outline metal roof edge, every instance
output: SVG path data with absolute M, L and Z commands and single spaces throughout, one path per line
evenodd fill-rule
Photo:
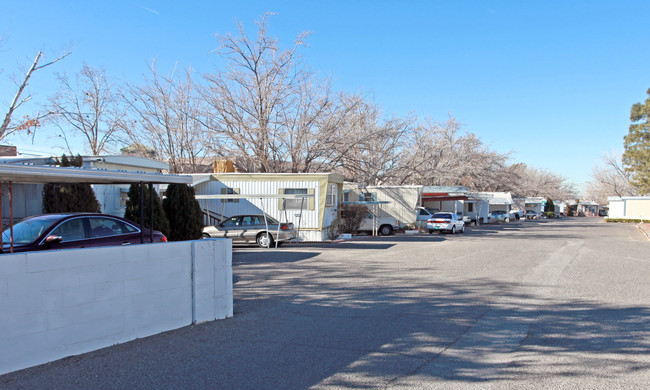
M 66 167 L 26 165 L 22 164 L 10 164 L 0 163 L 0 181 L 7 181 L 25 183 L 77 183 L 100 184 L 128 184 L 142 182 L 153 183 L 158 184 L 162 183 L 175 184 L 192 184 L 192 177 L 185 175 L 176 175 L 116 170 L 109 170 L 93 168 Z

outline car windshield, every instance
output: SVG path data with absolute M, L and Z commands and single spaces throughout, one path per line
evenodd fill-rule
M 14 244 L 16 245 L 32 243 L 49 227 L 58 220 L 60 219 L 60 216 L 52 216 L 46 217 L 31 218 L 20 221 L 13 226 L 13 230 Z M 10 228 L 5 228 L 2 234 L 3 243 L 9 243 L 11 240 L 11 233 Z
M 434 215 L 433 218 L 449 219 L 453 219 L 452 218 L 451 214 L 443 213 L 438 213 Z

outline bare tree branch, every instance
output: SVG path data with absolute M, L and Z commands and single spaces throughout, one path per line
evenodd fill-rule
M 42 119 L 51 114 L 51 112 L 44 114 L 38 114 L 33 118 L 26 116 L 22 122 L 12 126 L 12 118 L 16 110 L 24 103 L 30 100 L 31 96 L 21 98 L 33 73 L 57 62 L 68 56 L 72 52 L 67 52 L 54 60 L 39 66 L 38 63 L 42 57 L 43 53 L 39 51 L 18 87 L 16 94 L 14 96 L 2 123 L 0 126 L 0 140 L 16 131 L 27 129 L 33 127 L 37 127 Z

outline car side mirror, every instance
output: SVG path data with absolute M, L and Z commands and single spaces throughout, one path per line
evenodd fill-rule
M 45 243 L 47 244 L 58 243 L 62 241 L 63 240 L 62 236 L 54 235 L 50 235 L 45 239 Z

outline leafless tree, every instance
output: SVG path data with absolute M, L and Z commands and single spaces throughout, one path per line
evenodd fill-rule
M 603 205 L 607 204 L 607 198 L 610 196 L 634 196 L 639 195 L 638 191 L 631 183 L 631 178 L 629 173 L 624 169 L 621 156 L 611 153 L 603 155 L 600 166 L 594 167 L 592 174 L 592 179 L 588 184 L 585 193 L 585 197 L 596 202 Z
M 8 108 L 3 121 L 0 127 L 0 140 L 16 132 L 32 129 L 38 127 L 43 119 L 51 115 L 51 111 L 39 112 L 31 116 L 26 114 L 20 121 L 14 121 L 13 116 L 18 109 L 25 103 L 32 99 L 31 95 L 24 96 L 26 93 L 26 89 L 33 74 L 37 71 L 53 64 L 68 56 L 71 52 L 67 52 L 53 60 L 44 64 L 39 64 L 43 56 L 42 51 L 39 51 L 32 63 L 19 83 L 17 83 L 17 90 Z
M 403 173 L 398 184 L 451 185 L 464 185 L 473 190 L 484 190 L 488 188 L 494 191 L 500 180 L 496 174 L 505 166 L 507 155 L 502 155 L 490 150 L 481 141 L 475 134 L 463 130 L 460 122 L 450 116 L 447 121 L 441 122 L 426 119 L 410 133 L 402 158 L 401 164 Z
M 301 63 L 297 51 L 305 42 L 306 33 L 299 34 L 291 49 L 281 50 L 276 39 L 269 37 L 267 29 L 267 14 L 257 24 L 258 30 L 256 39 L 249 38 L 240 24 L 238 36 L 227 35 L 218 37 L 221 45 L 218 52 L 228 63 L 228 70 L 206 75 L 207 87 L 204 91 L 204 96 L 214 115 L 209 127 L 218 143 L 223 145 L 253 170 L 261 172 L 275 172 L 287 170 L 287 161 L 293 171 L 306 170 L 315 157 L 306 152 L 314 144 L 311 137 L 316 131 L 322 115 L 332 109 L 328 86 L 317 82 L 314 74 Z
M 394 117 L 390 119 L 383 119 L 380 107 L 370 100 L 359 97 L 360 99 L 354 100 L 354 107 L 345 113 L 344 119 L 339 128 L 339 134 L 334 138 L 338 142 L 326 144 L 335 152 L 332 161 L 333 166 L 341 168 L 345 176 L 350 180 L 368 185 L 377 185 L 394 184 L 403 175 L 401 161 L 405 145 L 411 131 L 414 118 L 409 117 L 405 118 Z
M 128 85 L 125 100 L 129 107 L 130 119 L 124 122 L 124 130 L 131 142 L 131 146 L 137 146 L 136 154 L 151 157 L 152 152 L 159 159 L 168 161 L 172 173 L 192 173 L 203 172 L 208 165 L 205 118 L 206 113 L 205 105 L 198 92 L 197 87 L 193 80 L 194 69 L 188 68 L 178 78 L 173 71 L 168 77 L 159 76 L 154 63 L 149 67 L 150 74 L 141 85 Z
M 510 191 L 517 197 L 548 197 L 552 199 L 567 199 L 576 198 L 577 191 L 572 183 L 562 176 L 547 170 L 529 167 L 524 164 L 518 164 L 516 168 L 516 178 L 513 182 L 513 187 Z
M 57 114 L 54 120 L 61 130 L 67 142 L 68 137 L 74 133 L 82 135 L 89 152 L 95 155 L 111 151 L 111 146 L 117 142 L 119 132 L 122 127 L 122 122 L 125 118 L 125 111 L 115 87 L 107 78 L 104 69 L 95 69 L 85 64 L 76 76 L 76 82 L 72 84 L 66 75 L 62 74 L 58 76 L 62 89 L 51 99 L 51 110 Z M 72 132 L 68 132 L 71 127 Z

